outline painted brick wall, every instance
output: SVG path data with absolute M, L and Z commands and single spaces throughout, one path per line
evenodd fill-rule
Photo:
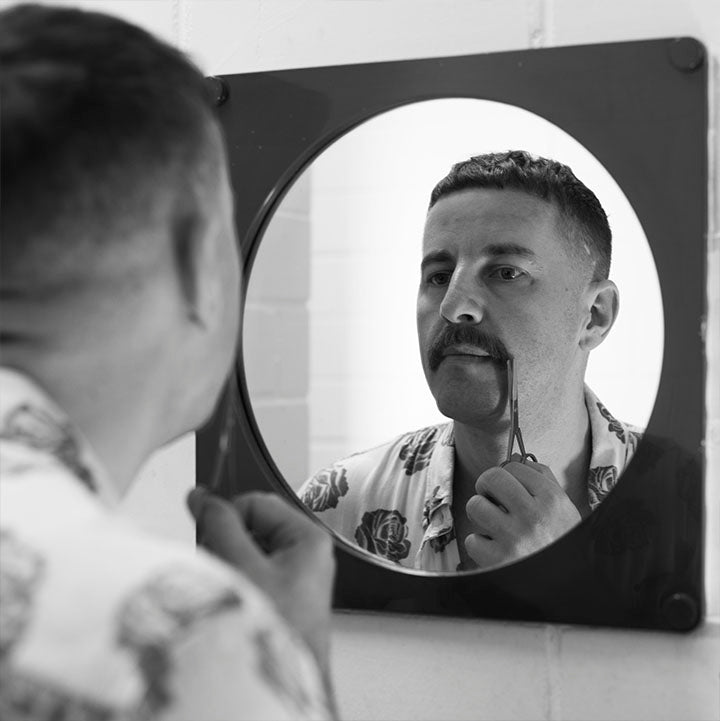
M 248 390 L 260 432 L 280 471 L 293 488 L 297 488 L 309 476 L 308 380 L 309 376 L 308 317 L 308 303 L 310 268 L 310 178 L 306 173 L 294 184 L 279 206 L 267 228 L 255 258 L 247 291 L 243 333 L 243 352 Z
M 718 135 L 720 128 L 720 5 L 714 0 L 258 0 L 87 0 L 73 4 L 120 14 L 188 49 L 208 73 L 227 73 L 447 55 L 685 35 L 704 40 L 711 54 L 710 231 L 708 242 L 708 368 L 706 462 L 707 578 L 708 618 L 702 628 L 687 636 L 551 625 L 432 619 L 361 614 L 335 615 L 334 668 L 341 713 L 345 719 L 715 719 L 720 717 L 719 663 L 720 655 L 720 432 L 720 227 Z M 193 484 L 192 437 L 159 454 L 146 469 L 127 506 L 130 513 L 152 527 L 161 519 L 166 533 L 192 542 L 192 530 L 182 510 L 181 495 Z M 0 0 L 0 8 L 14 3 Z

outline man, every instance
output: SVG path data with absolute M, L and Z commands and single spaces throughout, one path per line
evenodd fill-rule
M 252 493 L 229 504 L 197 490 L 188 499 L 205 544 L 236 568 L 202 553 L 143 534 L 118 518 L 114 508 L 150 452 L 204 422 L 212 410 L 234 358 L 239 320 L 239 267 L 225 152 L 200 73 L 178 52 L 132 25 L 100 14 L 40 6 L 18 6 L 0 14 L 2 213 L 0 421 L 0 590 L 0 717 L 22 719 L 326 718 L 331 714 L 328 688 L 328 627 L 333 560 L 327 535 L 276 497 Z
M 567 532 L 603 500 L 633 455 L 640 434 L 614 419 L 583 381 L 589 355 L 609 333 L 618 312 L 618 290 L 608 278 L 612 239 L 606 216 L 596 197 L 563 164 L 517 151 L 477 156 L 457 164 L 432 192 L 425 228 L 417 313 L 418 335 L 425 377 L 441 412 L 454 422 L 406 434 L 380 447 L 343 459 L 311 478 L 300 493 L 304 501 L 329 526 L 364 549 L 402 565 L 434 571 L 496 567 L 538 551 Z M 520 428 L 526 447 L 540 462 L 515 456 L 507 463 L 509 429 L 508 360 L 514 359 L 519 396 Z

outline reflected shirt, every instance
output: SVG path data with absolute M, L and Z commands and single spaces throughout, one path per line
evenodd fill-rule
M 0 718 L 18 721 L 96 721 L 114 719 L 325 719 L 331 717 L 320 672 L 304 642 L 281 619 L 268 598 L 246 578 L 203 551 L 159 539 L 134 527 L 116 511 L 117 497 L 104 470 L 62 411 L 35 385 L 16 371 L 0 370 Z
M 459 568 L 460 559 L 452 512 L 455 453 L 453 422 L 448 422 L 401 435 L 388 443 L 347 457 L 320 471 L 307 481 L 299 491 L 300 499 L 330 528 L 343 538 L 371 553 L 404 566 L 426 571 L 453 572 Z M 615 419 L 589 388 L 585 385 L 585 402 L 589 418 L 592 444 L 587 483 L 589 505 L 593 511 L 612 489 L 632 457 L 641 437 L 641 430 Z

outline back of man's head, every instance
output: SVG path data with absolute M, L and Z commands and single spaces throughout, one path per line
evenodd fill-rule
M 452 193 L 474 188 L 512 189 L 524 192 L 554 204 L 559 212 L 563 231 L 576 258 L 586 258 L 588 252 L 593 262 L 591 272 L 592 280 L 608 279 L 611 257 L 611 233 L 605 212 L 594 193 L 579 180 L 568 166 L 553 160 L 533 156 L 525 151 L 514 150 L 475 156 L 455 164 L 447 176 L 436 185 L 431 194 L 430 209 L 442 198 Z
M 153 263 L 154 245 L 181 228 L 201 222 L 200 196 L 219 160 L 213 154 L 212 109 L 204 89 L 202 74 L 179 52 L 142 30 L 114 17 L 67 8 L 24 4 L 0 13 L 1 176 L 2 188 L 0 291 L 4 300 L 41 299 L 48 303 L 73 293 L 85 285 L 109 283 L 112 272 L 124 273 L 124 282 L 132 282 L 132 269 Z

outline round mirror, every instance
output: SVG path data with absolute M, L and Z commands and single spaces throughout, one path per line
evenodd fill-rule
M 651 414 L 660 378 L 663 350 L 663 309 L 657 273 L 645 234 L 625 195 L 601 163 L 573 137 L 543 118 L 514 106 L 474 99 L 440 99 L 408 105 L 372 118 L 333 143 L 298 177 L 275 210 L 256 253 L 247 290 L 243 337 L 244 375 L 255 421 L 266 447 L 285 482 L 328 527 L 353 546 L 402 570 L 442 572 L 489 570 L 539 550 L 538 543 L 518 546 L 506 557 L 490 554 L 479 561 L 477 548 L 464 548 L 467 533 L 478 539 L 478 547 L 492 542 L 496 531 L 467 518 L 466 505 L 474 493 L 489 508 L 501 526 L 515 522 L 514 510 L 488 491 L 459 491 L 460 475 L 478 467 L 461 456 L 469 438 L 459 436 L 462 419 L 449 417 L 454 406 L 437 402 L 425 376 L 418 340 L 418 286 L 422 293 L 421 260 L 437 254 L 452 224 L 466 209 L 447 202 L 460 192 L 440 199 L 434 207 L 433 234 L 426 230 L 430 192 L 455 163 L 480 154 L 519 149 L 564 163 L 597 196 L 608 217 L 613 237 L 611 278 L 619 292 L 619 311 L 609 331 L 596 334 L 584 377 L 587 418 L 580 437 L 576 419 L 567 419 L 566 438 L 544 438 L 532 424 L 536 409 L 528 386 L 533 384 L 520 353 L 516 354 L 519 422 L 527 447 L 549 470 L 527 463 L 501 469 L 512 477 L 499 493 L 513 493 L 515 479 L 534 504 L 557 487 L 572 502 L 558 537 L 599 505 L 620 477 Z M 433 285 L 444 285 L 443 294 L 460 291 L 450 283 L 460 264 L 456 256 L 453 268 L 431 266 Z M 513 389 L 498 357 L 491 374 L 505 410 Z M 505 252 L 491 270 L 505 282 L 517 278 L 506 268 L 525 267 Z M 608 312 L 613 300 L 608 296 L 590 314 Z M 483 247 L 489 247 L 487 216 L 483 216 Z M 555 466 L 553 444 L 564 447 Z M 472 338 L 454 337 L 454 344 L 469 344 Z M 489 485 L 509 478 L 496 472 Z M 525 302 L 541 310 L 528 291 Z M 535 258 L 546 270 L 553 260 Z M 557 365 L 558 379 L 567 369 Z

